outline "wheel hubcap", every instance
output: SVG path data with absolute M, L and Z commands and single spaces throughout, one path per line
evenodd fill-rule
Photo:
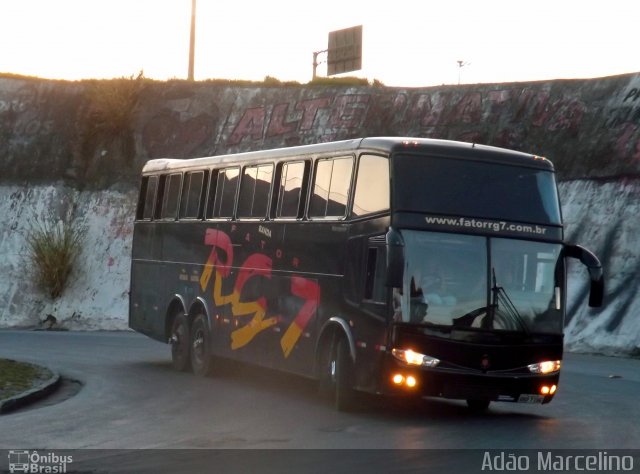
M 193 344 L 193 348 L 194 354 L 198 356 L 198 359 L 201 359 L 203 351 L 204 351 L 204 337 L 202 331 L 198 331 L 194 339 Z
M 172 347 L 179 352 L 183 352 L 185 349 L 184 344 L 185 340 L 184 336 L 184 332 L 182 328 L 178 326 L 172 335 L 171 340 Z

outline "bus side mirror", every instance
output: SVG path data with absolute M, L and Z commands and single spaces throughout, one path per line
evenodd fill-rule
M 589 301 L 588 303 L 590 307 L 598 307 L 602 306 L 604 297 L 604 277 L 602 265 L 597 257 L 590 250 L 578 245 L 566 245 L 564 249 L 565 256 L 578 259 L 582 264 L 586 266 L 589 272 L 591 282 L 590 287 Z
M 400 288 L 402 287 L 404 264 L 404 243 L 400 232 L 390 228 L 386 235 L 386 286 Z

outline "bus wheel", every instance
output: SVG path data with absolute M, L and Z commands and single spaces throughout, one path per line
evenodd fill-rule
M 482 412 L 487 410 L 490 404 L 489 400 L 467 399 L 467 405 L 470 410 L 474 412 Z
M 183 314 L 179 314 L 174 319 L 172 326 L 170 340 L 171 347 L 172 365 L 175 370 L 182 371 L 188 371 L 190 368 L 190 350 L 189 323 L 187 317 Z
M 355 392 L 353 388 L 353 366 L 348 343 L 345 337 L 341 337 L 338 342 L 336 349 L 332 358 L 330 368 L 334 382 L 334 399 L 336 409 L 340 411 L 349 411 L 354 407 L 355 401 Z
M 191 340 L 190 355 L 191 367 L 194 373 L 199 376 L 207 376 L 212 372 L 213 364 L 213 360 L 211 354 L 211 338 L 207 323 L 206 318 L 203 314 L 198 314 L 194 320 L 191 330 Z

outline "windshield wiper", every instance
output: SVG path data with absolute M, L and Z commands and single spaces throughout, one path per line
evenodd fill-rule
M 492 295 L 492 300 L 491 304 L 477 308 L 457 318 L 453 318 L 453 327 L 471 327 L 476 319 L 480 316 L 485 315 L 480 324 L 481 329 L 493 329 L 493 324 L 496 314 L 504 315 L 512 321 L 516 322 L 524 332 L 528 335 L 529 331 L 526 323 L 509 297 L 505 289 L 497 285 L 497 281 L 495 273 L 495 269 L 492 269 L 493 275 L 493 285 L 491 289 Z
M 483 306 L 475 309 L 467 313 L 462 316 L 453 319 L 453 327 L 471 327 L 473 324 L 476 318 L 489 312 L 489 309 L 493 307 L 493 304 L 488 306 Z
M 491 328 L 497 312 L 510 318 L 511 320 L 516 322 L 527 335 L 530 333 L 524 320 L 511 300 L 504 288 L 498 286 L 496 277 L 495 268 L 492 268 L 492 273 L 493 285 L 491 289 L 493 304 L 488 308 L 492 309 L 488 313 L 487 317 L 483 321 L 483 327 Z

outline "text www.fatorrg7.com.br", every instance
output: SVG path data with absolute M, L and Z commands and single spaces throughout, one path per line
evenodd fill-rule
M 425 217 L 426 224 L 444 225 L 465 228 L 469 228 L 481 230 L 488 230 L 496 232 L 506 231 L 507 232 L 514 232 L 544 235 L 548 229 L 535 225 L 518 224 L 508 223 L 504 221 L 495 221 L 461 217 L 457 218 L 437 217 Z

